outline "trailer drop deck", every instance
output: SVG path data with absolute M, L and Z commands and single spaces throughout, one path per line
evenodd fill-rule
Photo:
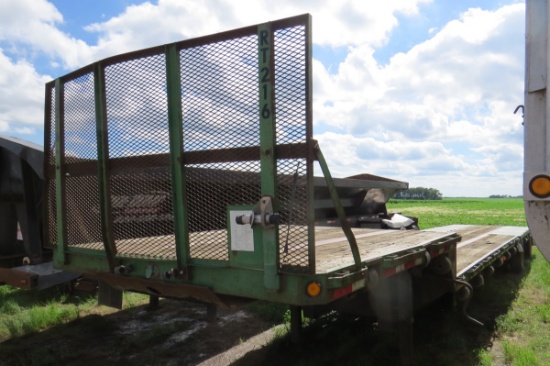
M 521 267 L 521 262 L 524 256 L 530 256 L 531 240 L 529 229 L 525 227 L 499 226 L 467 225 L 451 225 L 430 229 L 428 231 L 441 233 L 454 232 L 461 236 L 461 241 L 457 246 L 457 277 L 470 280 L 481 273 L 485 269 L 492 266 L 499 266 L 512 259 L 517 259 Z M 513 256 L 517 254 L 517 258 Z

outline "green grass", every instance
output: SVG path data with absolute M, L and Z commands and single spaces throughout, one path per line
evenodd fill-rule
M 537 257 L 532 261 L 530 273 L 522 280 L 517 297 L 511 305 L 510 310 L 496 319 L 496 333 L 503 346 L 506 360 L 510 365 L 550 365 L 550 266 L 537 251 Z
M 387 206 L 389 212 L 397 212 L 419 218 L 419 225 L 421 229 L 426 229 L 439 226 L 458 224 L 494 225 L 517 226 L 527 226 L 525 219 L 523 200 L 519 198 L 446 198 L 436 201 L 390 200 Z
M 90 314 L 104 314 L 113 312 L 115 310 L 97 305 L 97 297 L 88 295 L 80 296 L 67 294 L 55 287 L 44 291 L 29 291 L 6 286 L 0 286 L 0 341 L 33 333 L 61 324 L 75 320 L 82 316 Z M 142 294 L 130 293 L 124 293 L 124 309 L 143 304 L 147 301 L 148 297 Z
M 6 286 L 0 287 L 0 340 L 4 340 L 40 331 L 55 325 L 65 323 L 77 319 L 82 311 L 86 311 L 94 307 L 96 300 L 92 299 L 82 299 L 74 298 L 70 303 L 68 295 L 60 292 L 55 288 L 43 291 L 27 291 Z

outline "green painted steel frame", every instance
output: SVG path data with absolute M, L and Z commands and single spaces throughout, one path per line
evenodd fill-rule
M 259 84 L 260 141 L 261 187 L 262 196 L 277 197 L 276 186 L 276 168 L 275 145 L 276 127 L 274 86 L 275 81 L 274 72 L 275 68 L 274 61 L 274 36 L 271 24 L 268 23 L 258 26 L 258 60 Z M 264 257 L 264 284 L 267 289 L 277 290 L 280 285 L 278 273 L 279 260 L 278 231 L 275 226 L 263 227 L 262 234 Z
M 182 114 L 181 97 L 180 62 L 178 48 L 174 45 L 168 45 L 166 49 L 168 108 L 168 117 L 170 141 L 170 162 L 172 178 L 172 182 L 174 215 L 174 228 L 175 232 L 177 268 L 188 277 L 189 272 L 187 266 L 190 255 L 188 222 L 187 211 L 184 207 L 187 207 L 185 194 L 186 190 L 185 174 L 182 156 L 183 148 Z
M 305 47 L 306 75 L 306 118 L 307 122 L 306 126 L 307 148 L 306 171 L 307 183 L 307 200 L 308 204 L 307 211 L 308 239 L 308 250 L 309 274 L 316 274 L 315 226 L 314 193 L 314 163 L 317 158 L 314 148 L 318 144 L 313 138 L 312 81 L 312 44 L 311 21 L 311 16 L 307 16 L 307 26 Z
M 56 204 L 57 238 L 57 250 L 54 251 L 54 262 L 58 265 L 63 265 L 67 262 L 65 253 L 67 249 L 66 234 L 65 215 L 66 210 L 65 203 L 65 183 L 64 178 L 65 174 L 64 167 L 64 134 L 62 133 L 64 126 L 63 114 L 64 106 L 64 93 L 62 81 L 59 79 L 55 81 L 55 129 L 56 133 L 55 150 L 55 156 Z M 51 146 L 49 143 L 47 146 Z
M 103 241 L 104 248 L 111 272 L 113 272 L 115 267 L 118 265 L 116 257 L 117 251 L 112 230 L 113 225 L 112 221 L 109 178 L 108 177 L 109 172 L 108 167 L 109 158 L 108 141 L 105 84 L 105 78 L 104 69 L 100 63 L 97 63 L 94 68 L 94 87 L 95 101 L 96 123 L 96 132 L 98 151 L 98 171 L 99 193 L 100 197 L 99 202 L 101 215 L 100 216 Z
M 333 203 L 341 226 L 350 246 L 354 260 L 356 270 L 360 271 L 362 267 L 360 255 L 357 242 L 348 222 L 347 223 L 346 217 L 335 187 L 332 177 L 325 159 L 318 145 L 314 148 L 324 176 L 327 183 L 328 189 Z

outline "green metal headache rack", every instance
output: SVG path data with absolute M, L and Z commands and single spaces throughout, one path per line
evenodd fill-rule
M 312 130 L 311 43 L 311 18 L 308 14 L 115 56 L 92 64 L 46 84 L 45 141 L 46 220 L 45 243 L 54 250 L 53 259 L 57 269 L 86 274 L 101 281 L 100 302 L 120 307 L 122 290 L 132 290 L 162 297 L 193 298 L 228 306 L 248 300 L 267 300 L 300 307 L 331 305 L 352 293 L 367 292 L 383 280 L 415 268 L 441 266 L 443 275 L 453 279 L 456 274 L 456 245 L 461 236 L 454 231 L 386 230 L 399 215 L 388 214 L 385 204 L 397 191 L 409 188 L 407 183 L 367 174 L 340 179 L 332 177 Z M 417 228 L 414 219 L 400 216 L 409 228 Z M 449 291 L 449 281 L 441 281 L 440 292 Z

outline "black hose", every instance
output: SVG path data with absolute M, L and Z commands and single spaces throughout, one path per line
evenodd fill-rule
M 458 279 L 454 279 L 454 282 L 462 285 L 467 287 L 470 291 L 470 294 L 467 299 L 463 301 L 462 308 L 462 313 L 465 318 L 472 323 L 479 326 L 484 326 L 484 324 L 476 319 L 475 319 L 468 314 L 466 310 L 469 304 L 473 294 L 473 288 L 471 284 L 466 281 L 465 281 Z

